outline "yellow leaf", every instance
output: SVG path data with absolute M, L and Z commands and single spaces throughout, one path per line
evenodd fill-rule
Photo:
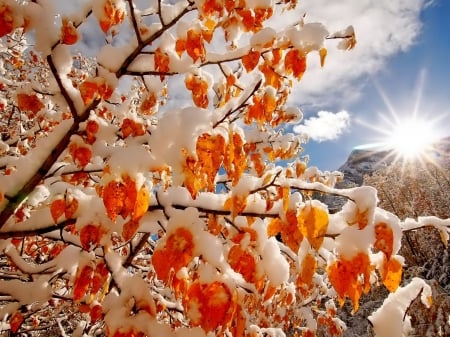
M 149 196 L 150 198 L 149 192 L 146 186 L 142 186 L 139 191 L 137 195 L 136 201 L 134 206 L 133 217 L 132 215 L 133 220 L 135 220 L 139 219 L 147 212 L 149 204 Z
M 317 268 L 317 262 L 314 255 L 308 253 L 304 258 L 301 264 L 301 270 L 298 276 L 297 281 L 297 286 L 310 285 L 312 282 L 313 277 L 315 272 Z
M 394 292 L 398 287 L 401 281 L 402 275 L 402 264 L 394 256 L 390 259 L 385 261 L 383 266 L 382 279 L 383 283 L 390 292 Z
M 325 48 L 321 48 L 319 51 L 320 59 L 320 63 L 322 68 L 324 66 L 326 57 L 327 55 L 327 49 Z
M 322 244 L 328 225 L 328 215 L 327 211 L 321 208 L 310 205 L 306 205 L 302 210 L 298 218 L 298 222 L 302 233 L 307 238 L 311 245 L 315 250 L 318 250 Z

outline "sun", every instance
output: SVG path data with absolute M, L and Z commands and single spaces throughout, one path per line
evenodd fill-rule
M 418 119 L 413 116 L 408 119 L 397 120 L 392 129 L 390 130 L 386 130 L 386 139 L 385 144 L 388 149 L 393 149 L 396 155 L 406 160 L 413 160 L 422 157 L 436 140 L 434 129 L 432 124 L 430 121 Z

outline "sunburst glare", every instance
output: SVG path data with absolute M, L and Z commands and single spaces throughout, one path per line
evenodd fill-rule
M 363 149 L 382 150 L 387 151 L 386 161 L 402 162 L 405 164 L 418 161 L 423 165 L 426 162 L 434 162 L 434 153 L 433 144 L 443 137 L 444 130 L 440 130 L 439 123 L 446 115 L 446 113 L 432 114 L 420 108 L 422 96 L 425 73 L 423 70 L 419 75 L 417 89 L 413 97 L 413 106 L 406 109 L 396 109 L 382 88 L 377 86 L 378 91 L 387 109 L 387 113 L 380 113 L 379 116 L 381 123 L 375 124 L 361 123 L 365 126 L 375 131 L 380 136 L 372 143 L 357 147 Z

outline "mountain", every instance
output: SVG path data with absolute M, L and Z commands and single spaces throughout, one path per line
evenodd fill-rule
M 355 148 L 350 154 L 346 161 L 337 171 L 344 173 L 344 180 L 336 187 L 345 187 L 360 186 L 363 182 L 364 175 L 371 174 L 377 170 L 390 165 L 396 160 L 397 156 L 394 150 L 372 150 L 359 148 Z M 433 161 L 438 164 L 444 165 L 448 165 L 450 157 L 450 137 L 446 137 L 432 144 L 423 154 L 420 158 L 415 160 Z M 400 157 L 398 160 L 402 160 Z

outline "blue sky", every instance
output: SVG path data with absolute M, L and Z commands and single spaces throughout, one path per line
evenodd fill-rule
M 450 134 L 450 111 L 450 65 L 448 61 L 450 53 L 450 0 L 302 0 L 295 11 L 284 12 L 273 16 L 269 23 L 274 29 L 297 23 L 305 15 L 305 22 L 322 22 L 331 33 L 344 29 L 349 25 L 354 26 L 358 43 L 353 51 L 338 50 L 336 41 L 327 41 L 328 56 L 324 68 L 320 68 L 318 55 L 313 53 L 308 58 L 308 69 L 302 80 L 294 89 L 289 103 L 300 107 L 304 115 L 303 121 L 293 129 L 310 134 L 310 142 L 306 144 L 304 154 L 310 155 L 310 165 L 317 166 L 322 170 L 335 170 L 344 162 L 354 147 L 380 141 L 383 136 L 380 130 L 389 128 L 389 123 L 382 119 L 393 120 L 392 112 L 401 119 L 408 119 L 416 109 L 418 115 L 430 120 L 446 114 L 437 124 L 436 134 L 443 137 Z M 98 42 L 103 43 L 104 36 L 94 18 L 81 30 L 86 33 L 80 48 L 88 54 L 96 55 Z M 79 0 L 71 2 L 54 2 L 58 6 L 70 12 L 78 10 L 86 0 Z
M 379 67 L 374 70 L 361 72 L 357 78 L 347 80 L 342 78 L 342 83 L 349 87 L 344 90 L 335 90 L 342 99 L 330 100 L 323 105 L 319 103 L 304 107 L 305 121 L 317 117 L 317 111 L 322 110 L 338 113 L 343 110 L 349 113 L 349 124 L 336 139 L 318 142 L 311 139 L 305 146 L 305 153 L 310 155 L 310 164 L 318 167 L 323 170 L 334 170 L 344 163 L 348 155 L 354 147 L 379 141 L 384 137 L 380 129 L 389 129 L 389 124 L 386 119 L 393 122 L 394 118 L 389 109 L 402 120 L 408 119 L 416 111 L 419 118 L 427 120 L 439 119 L 436 123 L 436 135 L 442 137 L 450 135 L 450 64 L 449 60 L 450 50 L 450 0 L 441 0 L 428 3 L 422 2 L 416 16 L 409 20 L 419 25 L 416 33 L 410 33 L 412 39 L 410 44 L 384 56 Z M 396 43 L 389 40 L 388 34 L 385 43 Z M 380 25 L 390 25 L 392 22 L 387 21 Z M 329 93 L 327 97 L 331 97 L 337 93 Z M 358 30 L 355 26 L 356 33 L 358 39 Z

